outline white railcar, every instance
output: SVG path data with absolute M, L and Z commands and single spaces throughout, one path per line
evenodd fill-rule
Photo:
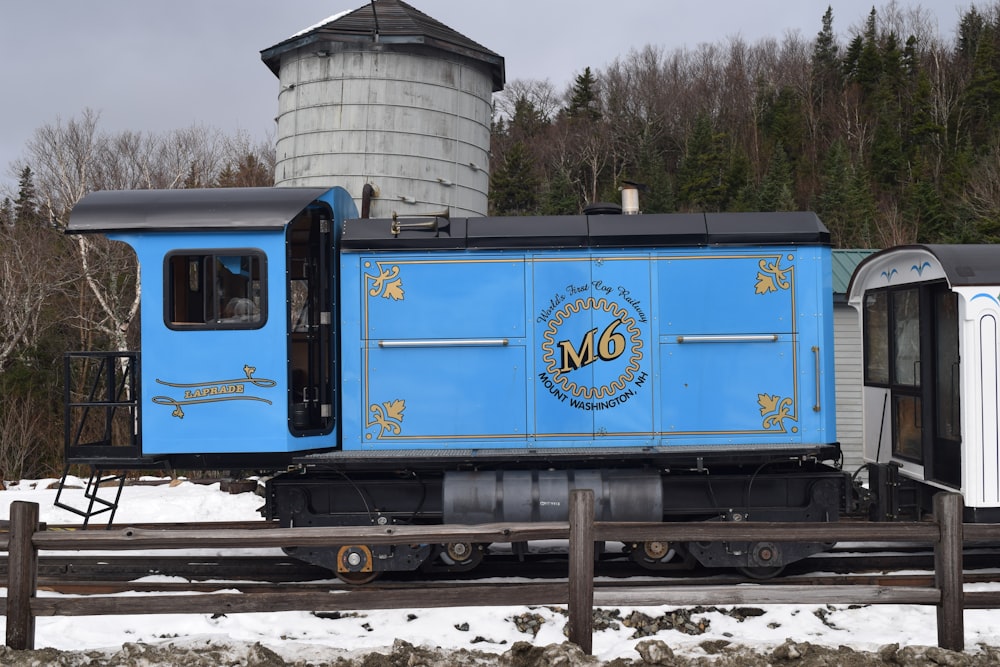
M 849 301 L 860 313 L 864 345 L 863 364 L 864 458 L 870 465 L 871 491 L 879 499 L 874 514 L 881 519 L 911 516 L 929 508 L 932 495 L 941 490 L 962 492 L 967 521 L 990 522 L 1000 520 L 1000 422 L 998 418 L 1000 290 L 1000 245 L 911 245 L 888 249 L 873 255 L 858 265 L 848 291 Z

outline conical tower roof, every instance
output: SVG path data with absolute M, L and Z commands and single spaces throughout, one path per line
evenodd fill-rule
M 278 75 L 282 54 L 314 43 L 319 48 L 324 44 L 369 42 L 373 44 L 392 45 L 417 45 L 450 53 L 481 63 L 489 69 L 495 92 L 503 89 L 505 80 L 504 59 L 499 55 L 413 7 L 402 0 L 374 0 L 355 10 L 335 15 L 261 52 L 261 58 L 274 74 Z

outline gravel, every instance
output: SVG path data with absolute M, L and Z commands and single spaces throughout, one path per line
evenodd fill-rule
M 667 667 L 747 667 L 752 666 L 839 667 L 906 666 L 992 667 L 1000 663 L 1000 648 L 983 646 L 972 652 L 958 653 L 934 647 L 886 645 L 876 652 L 856 651 L 846 647 L 832 648 L 788 641 L 772 650 L 763 653 L 723 641 L 706 641 L 701 646 L 704 657 L 679 656 L 662 640 L 646 640 L 636 645 L 638 657 L 603 662 L 582 653 L 578 647 L 567 642 L 559 645 L 536 646 L 528 642 L 517 642 L 501 655 L 467 650 L 448 651 L 418 647 L 398 639 L 391 648 L 354 655 L 327 648 L 304 656 L 300 650 L 288 658 L 258 643 L 218 643 L 213 640 L 184 640 L 157 644 L 131 643 L 111 651 L 61 651 L 53 649 L 16 651 L 0 646 L 0 664 L 9 667 L 91 667 L 117 666 L 140 667 L 321 667 L 448 667 L 461 666 L 534 667 L 635 667 L 656 665 Z

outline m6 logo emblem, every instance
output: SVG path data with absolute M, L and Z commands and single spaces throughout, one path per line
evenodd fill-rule
M 595 336 L 598 330 L 594 328 L 587 332 L 582 339 L 579 349 L 575 348 L 570 340 L 561 340 L 557 344 L 561 352 L 561 365 L 558 371 L 565 373 L 592 364 L 598 360 L 611 361 L 619 357 L 626 350 L 626 339 L 624 335 L 616 331 L 622 323 L 622 318 L 618 318 L 605 328 L 598 340 L 595 354 Z

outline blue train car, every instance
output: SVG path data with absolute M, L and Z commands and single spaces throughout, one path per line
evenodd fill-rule
M 805 446 L 834 442 L 830 248 L 822 244 L 819 223 L 811 214 L 784 216 L 719 214 L 706 216 L 623 216 L 509 220 L 497 217 L 448 222 L 451 244 L 419 249 L 419 239 L 377 233 L 388 221 L 349 221 L 342 257 L 343 450 L 541 448 L 696 448 L 703 453 Z M 794 219 L 799 229 L 778 243 L 767 223 Z
M 283 465 L 289 452 L 335 446 L 339 439 L 333 404 L 336 385 L 334 327 L 329 314 L 335 304 L 331 284 L 335 231 L 346 217 L 358 215 L 352 199 L 341 189 L 262 189 L 95 192 L 84 199 L 70 217 L 69 232 L 102 234 L 133 247 L 140 267 L 142 360 L 139 386 L 141 430 L 137 435 L 138 457 L 200 467 L 228 464 L 260 466 Z M 70 459 L 87 458 L 87 449 L 71 449 Z M 312 320 L 293 319 L 310 313 Z
M 836 520 L 847 495 L 835 434 L 831 262 L 828 231 L 810 213 L 634 215 L 451 219 L 445 212 L 416 218 L 362 219 L 343 189 L 289 188 L 102 192 L 85 197 L 71 215 L 69 232 L 105 234 L 134 248 L 141 268 L 141 370 L 129 404 L 133 434 L 127 449 L 106 441 L 66 443 L 69 461 L 107 468 L 113 464 L 288 470 L 268 481 L 265 514 L 287 526 L 565 519 L 569 489 L 594 488 L 597 517 L 609 520 Z M 483 554 L 483 545 L 418 545 L 392 548 L 346 545 L 336 549 L 298 549 L 295 555 L 358 582 L 387 570 L 472 567 Z M 820 544 L 666 545 L 627 545 L 634 560 L 649 567 L 663 567 L 668 554 L 680 553 L 700 563 L 769 571 L 823 548 Z

